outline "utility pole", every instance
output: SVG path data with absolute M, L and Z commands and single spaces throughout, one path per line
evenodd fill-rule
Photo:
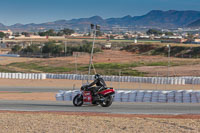
M 75 55 L 75 72 L 77 75 L 77 52 Z
M 96 38 L 96 34 L 99 29 L 100 31 L 100 26 L 98 25 L 95 26 L 94 24 L 91 24 L 91 29 L 93 33 L 93 42 L 91 54 L 89 65 L 89 68 L 88 75 L 92 74 L 91 73 L 91 68 L 93 61 L 94 47 Z
M 65 40 L 65 57 L 67 53 L 67 40 Z
M 171 48 L 170 44 L 167 45 L 168 49 L 168 79 L 169 77 L 169 73 L 170 61 L 170 56 Z

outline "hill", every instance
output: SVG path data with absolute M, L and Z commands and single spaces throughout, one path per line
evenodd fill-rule
M 194 28 L 197 27 L 195 28 L 199 27 L 200 27 L 200 19 L 197 20 L 189 24 L 188 27 Z
M 82 31 L 88 30 L 91 23 L 98 24 L 100 24 L 103 30 L 110 30 L 115 26 L 125 27 L 130 28 L 140 28 L 144 27 L 149 28 L 172 28 L 185 27 L 194 22 L 198 20 L 200 20 L 200 11 L 179 11 L 173 10 L 165 11 L 157 10 L 153 10 L 148 13 L 144 15 L 140 16 L 135 16 L 133 17 L 129 15 L 119 18 L 113 18 L 103 19 L 103 18 L 99 16 L 95 16 L 88 18 L 83 18 L 68 20 L 59 20 L 52 22 L 37 24 L 32 23 L 23 25 L 24 24 L 17 24 L 10 26 L 6 26 L 2 24 L 2 26 L 0 23 L 0 28 L 8 28 L 14 31 L 39 31 L 45 29 L 55 29 L 57 30 L 65 28 L 71 28 L 75 30 Z

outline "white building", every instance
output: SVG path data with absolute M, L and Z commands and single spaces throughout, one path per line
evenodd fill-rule
M 7 31 L 3 30 L 0 30 L 0 32 L 4 32 L 2 33 L 11 35 L 14 33 L 12 31 L 8 29 Z
M 114 39 L 125 39 L 123 35 L 117 35 L 119 36 L 115 36 Z

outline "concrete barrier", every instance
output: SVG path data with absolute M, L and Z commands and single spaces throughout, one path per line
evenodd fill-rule
M 200 85 L 200 77 L 167 77 L 141 77 L 123 76 L 102 76 L 105 81 L 118 82 L 127 82 L 142 83 L 161 84 L 182 85 L 189 84 Z M 23 73 L 19 74 L 20 73 L 0 73 L 0 78 L 13 79 L 60 79 L 79 80 L 94 80 L 94 76 L 92 75 L 87 75 L 69 74 L 52 74 L 48 73 L 48 74 L 43 73 L 39 74 L 35 73 L 36 74 L 32 74 L 26 73 L 28 74 Z
M 194 91 L 190 90 L 186 91 L 181 90 L 175 91 L 146 91 L 140 90 L 142 91 L 116 91 L 115 97 L 114 98 L 114 102 L 141 102 L 166 103 L 200 103 L 200 91 Z M 79 91 L 75 90 L 77 91 L 58 91 L 60 92 L 55 95 L 57 101 L 72 101 L 75 96 L 81 92 Z
M 152 102 L 158 102 L 159 94 L 161 92 L 157 91 L 153 91 L 152 94 Z
M 167 95 L 168 104 L 169 103 L 174 103 L 175 101 L 175 91 L 169 91 Z
M 136 102 L 136 97 L 137 91 L 131 91 L 129 94 L 128 102 Z
M 29 73 L 0 73 L 0 78 L 3 79 L 35 79 L 39 80 L 46 79 L 47 74 L 43 74 L 42 72 L 42 74 L 38 73 L 33 74 Z
M 145 91 L 138 91 L 136 95 L 136 102 L 143 102 L 143 98 L 144 98 Z
M 166 91 L 162 91 L 159 93 L 158 102 L 161 103 L 167 103 L 168 99 L 167 101 L 167 92 Z
M 146 91 L 144 95 L 143 102 L 151 102 L 152 100 L 152 91 Z

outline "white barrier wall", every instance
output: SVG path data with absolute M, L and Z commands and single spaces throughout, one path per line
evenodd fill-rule
M 102 77 L 105 81 L 118 82 L 130 82 L 143 83 L 160 84 L 164 84 L 181 85 L 185 85 L 185 78 L 179 77 L 168 77 L 170 78 L 162 77 L 140 77 L 124 76 L 102 76 Z M 46 74 L 46 78 L 53 79 L 62 79 L 79 80 L 94 80 L 94 76 L 92 75 L 86 75 L 70 74 Z M 198 81 L 195 80 L 194 82 L 197 84 L 198 84 Z M 200 85 L 200 81 L 199 79 L 199 83 Z
M 46 79 L 46 74 L 38 73 L 0 73 L 0 78 L 5 79 L 30 79 L 41 80 Z
M 163 84 L 180 85 L 190 84 L 199 85 L 200 83 L 200 77 L 141 77 L 123 76 L 102 76 L 102 77 L 105 81 L 118 82 L 129 82 L 142 83 L 159 84 Z M 94 80 L 94 76 L 92 75 L 87 75 L 69 74 L 51 74 L 39 73 L 41 74 L 33 73 L 0 73 L 0 78 L 13 79 L 60 79 L 79 80 Z
M 144 102 L 163 103 L 200 103 L 200 91 L 185 90 L 171 91 L 146 91 L 142 90 L 138 91 L 134 90 L 135 91 L 123 91 L 119 90 L 121 91 L 116 91 L 114 99 L 114 102 Z M 58 91 L 60 92 L 55 95 L 57 101 L 72 101 L 75 96 L 81 92 L 76 90 L 75 90 L 73 91 Z

